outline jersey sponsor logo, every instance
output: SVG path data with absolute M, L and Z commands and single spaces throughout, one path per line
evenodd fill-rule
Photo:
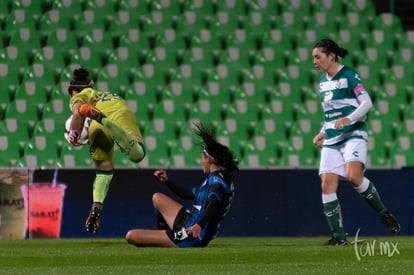
M 334 112 L 330 113 L 326 113 L 325 116 L 325 117 L 330 119 L 331 118 L 338 117 L 342 117 L 343 113 L 341 112 Z
M 320 92 L 325 92 L 334 90 L 339 89 L 343 89 L 348 88 L 348 81 L 346 78 L 342 78 L 338 80 L 333 80 L 322 82 L 320 84 Z

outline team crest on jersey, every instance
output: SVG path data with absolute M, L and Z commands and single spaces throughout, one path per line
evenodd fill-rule
M 325 93 L 324 98 L 324 102 L 326 102 L 331 101 L 333 97 L 333 92 L 331 91 L 329 91 Z
M 339 80 L 337 81 L 335 81 L 335 89 L 339 89 L 341 86 L 341 84 Z
M 361 80 L 359 76 L 359 74 L 355 74 L 355 78 L 359 80 L 360 82 Z

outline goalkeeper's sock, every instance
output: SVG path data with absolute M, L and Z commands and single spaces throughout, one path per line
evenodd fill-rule
M 135 136 L 130 134 L 121 128 L 106 117 L 103 117 L 101 123 L 107 128 L 114 140 L 121 150 L 124 153 L 128 156 L 130 160 L 136 163 L 140 162 L 144 158 L 145 154 L 144 146 L 143 146 L 142 142 L 138 140 Z
M 341 209 L 339 202 L 337 198 L 336 193 L 331 193 L 333 194 L 323 194 L 322 197 L 324 213 L 331 232 L 333 237 L 339 240 L 345 240 L 346 238 L 345 233 L 343 227 Z
M 355 188 L 355 189 L 376 212 L 378 216 L 382 217 L 383 216 L 387 213 L 387 209 L 383 203 L 375 187 L 372 182 L 371 182 L 366 178 L 364 177 L 362 182 L 360 186 L 356 187 Z
M 95 180 L 93 186 L 93 202 L 95 203 L 99 203 L 103 204 L 110 185 L 113 175 L 113 171 L 105 171 L 97 170 Z

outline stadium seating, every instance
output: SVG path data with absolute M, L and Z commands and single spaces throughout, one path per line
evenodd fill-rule
M 403 31 L 401 19 L 390 13 L 377 14 L 371 0 L 320 1 L 277 0 L 273 1 L 74 1 L 52 0 L 48 1 L 0 1 L 0 30 L 2 46 L 0 53 L 0 84 L 3 90 L 0 94 L 1 153 L 8 158 L 0 165 L 57 166 L 66 167 L 91 166 L 92 162 L 86 147 L 72 148 L 63 139 L 63 125 L 69 115 L 67 89 L 73 69 L 80 66 L 90 69 L 97 88 L 117 93 L 124 97 L 135 114 L 148 148 L 147 156 L 139 167 L 169 166 L 180 167 L 200 165 L 197 148 L 183 148 L 184 144 L 189 144 L 191 122 L 195 120 L 210 120 L 217 128 L 218 138 L 239 154 L 242 167 L 317 167 L 319 155 L 309 141 L 319 129 L 323 118 L 317 89 L 319 73 L 312 67 L 311 49 L 320 38 L 332 37 L 351 54 L 341 62 L 356 68 L 375 103 L 368 120 L 370 134 L 369 165 L 398 167 L 412 164 L 407 147 L 411 140 L 401 125 L 410 125 L 412 117 L 410 105 L 413 95 L 414 71 L 411 66 L 414 47 L 414 32 Z M 137 167 L 116 149 L 115 164 L 121 167 Z

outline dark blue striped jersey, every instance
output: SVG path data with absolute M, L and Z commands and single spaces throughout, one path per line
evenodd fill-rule
M 210 217 L 202 227 L 201 237 L 203 243 L 207 243 L 216 236 L 223 219 L 230 209 L 234 194 L 234 187 L 231 175 L 230 175 L 223 169 L 219 169 L 209 175 L 200 187 L 193 188 L 194 199 L 190 217 L 186 225 L 187 228 L 199 222 L 206 214 L 210 216 Z M 206 209 L 209 202 L 214 196 L 219 202 L 219 208 L 213 213 L 206 213 Z

